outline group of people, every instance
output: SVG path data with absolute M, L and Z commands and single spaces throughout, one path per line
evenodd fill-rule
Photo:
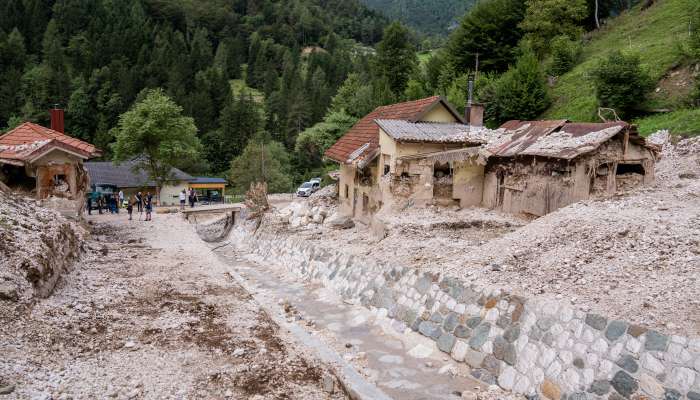
M 193 208 L 198 200 L 198 198 L 196 190 L 192 188 L 186 191 L 184 188 L 179 194 L 180 208 L 183 211 L 187 202 L 189 202 L 190 207 Z
M 126 200 L 124 194 L 121 190 L 117 193 L 106 193 L 99 195 L 94 198 L 88 195 L 87 204 L 87 211 L 90 216 L 95 206 L 101 215 L 104 210 L 114 214 L 119 214 L 120 208 L 125 208 L 129 216 L 129 220 L 133 219 L 134 206 L 140 214 L 145 211 L 145 221 L 152 221 L 153 200 L 153 196 L 149 191 L 144 196 L 140 191 L 134 196 L 129 196 Z

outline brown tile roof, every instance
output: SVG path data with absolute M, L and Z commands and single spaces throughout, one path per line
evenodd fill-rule
M 359 121 L 332 146 L 323 155 L 339 163 L 348 163 L 351 153 L 357 160 L 368 154 L 373 154 L 379 146 L 379 128 L 375 121 L 377 119 L 407 120 L 413 122 L 418 120 L 441 101 L 460 122 L 460 117 L 445 100 L 438 95 L 424 99 L 378 107 Z M 359 154 L 355 155 L 352 153 L 365 145 L 370 144 Z
M 26 161 L 36 154 L 44 151 L 49 147 L 53 147 L 76 153 L 87 158 L 97 157 L 101 155 L 101 151 L 91 144 L 51 129 L 29 122 L 25 122 L 2 136 L 0 136 L 0 159 Z

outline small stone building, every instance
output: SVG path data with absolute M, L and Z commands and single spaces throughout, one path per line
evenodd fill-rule
M 494 132 L 483 152 L 488 159 L 485 171 L 483 202 L 484 207 L 502 210 L 511 213 L 541 216 L 572 203 L 589 198 L 614 194 L 618 191 L 654 182 L 654 168 L 660 149 L 639 136 L 636 127 L 625 122 L 597 123 L 574 123 L 564 120 L 550 121 L 509 121 Z
M 72 137 L 63 133 L 63 119 L 62 110 L 52 110 L 52 129 L 29 122 L 23 123 L 0 137 L 0 180 L 8 186 L 16 190 L 24 190 L 32 193 L 47 206 L 54 208 L 69 216 L 79 216 L 84 206 L 85 194 L 89 186 L 89 178 L 83 166 L 84 161 L 101 155 L 101 151 L 91 144 Z
M 443 98 L 436 96 L 424 99 L 379 107 L 363 118 L 326 151 L 325 156 L 341 164 L 338 183 L 340 212 L 363 222 L 370 222 L 370 217 L 385 204 L 407 205 L 432 203 L 438 199 L 448 202 L 480 203 L 480 187 L 467 190 L 472 176 L 483 176 L 483 166 L 478 166 L 472 162 L 476 155 L 474 151 L 467 154 L 464 149 L 478 146 L 485 142 L 481 126 L 483 107 L 473 106 L 473 126 L 467 125 L 457 111 Z M 444 152 L 463 152 L 457 166 Z M 471 192 L 479 192 L 478 196 Z

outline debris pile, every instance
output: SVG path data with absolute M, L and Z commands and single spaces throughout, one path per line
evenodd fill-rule
M 328 220 L 329 222 L 337 207 L 336 202 L 337 198 L 335 185 L 329 185 L 312 194 L 307 201 L 294 201 L 279 212 L 282 221 L 289 224 L 290 228 L 295 229 L 312 229 L 318 227 Z
M 35 200 L 14 195 L 0 189 L 0 258 L 1 262 L 0 275 L 0 301 L 27 301 L 35 296 L 44 297 L 50 295 L 59 277 L 69 270 L 82 253 L 82 237 L 85 233 L 80 227 L 68 221 L 58 213 L 39 206 Z

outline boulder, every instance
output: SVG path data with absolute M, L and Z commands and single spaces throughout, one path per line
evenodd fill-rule
M 330 217 L 325 220 L 325 224 L 332 228 L 339 229 L 348 229 L 354 227 L 354 223 L 351 217 L 337 213 L 335 213 Z

